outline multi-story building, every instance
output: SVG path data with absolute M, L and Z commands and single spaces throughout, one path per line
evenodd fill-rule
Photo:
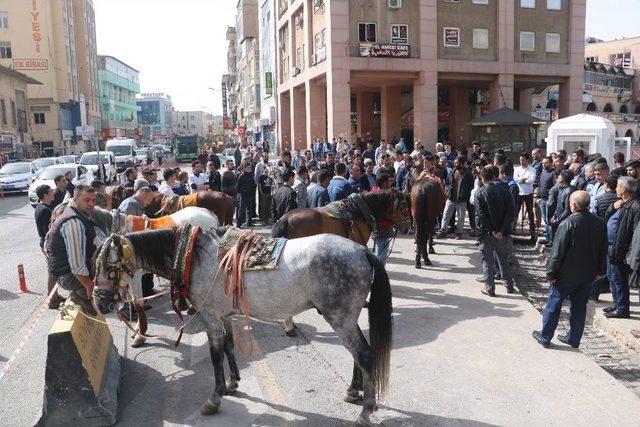
M 172 120 L 173 124 L 173 133 L 176 135 L 197 135 L 208 141 L 212 141 L 214 136 L 214 116 L 204 111 L 173 111 L 173 116 Z
M 50 154 L 76 153 L 84 150 L 84 144 L 76 144 L 74 135 L 75 126 L 79 125 L 80 95 L 78 80 L 78 58 L 76 50 L 76 27 L 72 0 L 60 0 L 56 1 L 36 0 L 28 1 L 0 0 L 0 64 L 21 72 L 42 83 L 42 85 L 30 85 L 27 90 L 29 109 L 27 113 L 31 124 L 33 145 L 37 146 L 39 152 Z
M 139 82 L 139 72 L 122 61 L 112 56 L 106 56 L 100 55 L 98 69 L 102 118 L 101 122 L 103 137 L 105 139 L 121 136 L 135 137 L 137 132 L 137 116 L 140 108 L 136 103 L 136 95 L 140 93 Z
M 237 61 L 238 121 L 238 136 L 243 140 L 254 142 L 261 140 L 260 111 L 260 78 L 259 65 L 260 61 L 258 13 L 258 0 L 237 0 L 236 33 L 238 50 Z
M 136 102 L 140 110 L 137 115 L 140 132 L 141 137 L 149 140 L 164 139 L 171 135 L 173 127 L 173 110 L 171 97 L 164 93 L 142 93 Z
M 277 142 L 277 129 L 276 125 L 277 119 L 276 70 L 276 47 L 275 24 L 277 19 L 276 12 L 276 4 L 275 0 L 261 0 L 259 14 L 260 14 L 259 35 L 260 53 L 259 59 L 260 91 L 260 141 L 265 148 L 272 152 L 276 151 L 278 147 Z
M 586 0 L 391 0 L 368 2 L 350 0 L 278 0 L 277 38 L 279 139 L 282 146 L 299 148 L 308 147 L 314 138 L 359 137 L 420 139 L 430 148 L 438 139 L 460 144 L 469 142 L 469 128 L 465 125 L 472 119 L 504 106 L 530 112 L 532 88 L 557 84 L 560 88 L 560 115 L 564 117 L 581 111 Z M 513 150 L 523 150 L 515 137 Z
M 222 92 L 223 101 L 223 115 L 227 115 L 227 127 L 226 131 L 231 135 L 237 136 L 238 114 L 238 107 L 239 97 L 238 93 L 237 42 L 237 37 L 235 27 L 228 27 L 226 33 L 226 39 L 228 43 L 227 52 L 227 67 L 228 73 L 222 76 L 223 94 Z
M 31 133 L 28 118 L 28 110 L 27 85 L 41 85 L 38 81 L 22 73 L 0 65 L 0 153 L 13 157 L 14 155 L 28 157 L 42 153 L 39 149 L 34 153 L 31 144 Z M 47 154 L 52 154 L 51 149 Z
M 76 40 L 76 49 L 78 68 L 79 99 L 80 103 L 79 115 L 74 121 L 84 125 L 93 126 L 95 133 L 94 138 L 84 137 L 86 150 L 94 149 L 91 140 L 102 136 L 101 129 L 100 99 L 99 92 L 98 69 L 98 61 L 96 37 L 95 14 L 92 0 L 72 0 L 73 5 Z M 76 135 L 76 140 L 82 139 Z

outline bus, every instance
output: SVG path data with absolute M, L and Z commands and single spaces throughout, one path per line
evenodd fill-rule
M 202 148 L 202 140 L 199 136 L 196 135 L 192 136 L 178 136 L 176 140 L 175 154 L 175 158 L 177 162 L 188 162 L 196 160 L 198 155 Z

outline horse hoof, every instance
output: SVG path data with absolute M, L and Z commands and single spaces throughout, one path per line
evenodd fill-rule
M 295 337 L 298 335 L 297 328 L 298 327 L 294 327 L 294 328 L 289 330 L 285 330 L 285 332 L 286 336 L 291 337 Z
M 145 339 L 144 337 L 136 336 L 131 345 L 131 347 L 136 348 L 138 348 L 142 347 L 145 343 Z
M 234 395 L 236 392 L 238 388 L 238 382 L 235 380 L 229 380 L 226 385 L 226 388 L 225 395 Z
M 355 390 L 353 391 L 347 391 L 345 395 L 343 397 L 343 401 L 347 402 L 348 403 L 354 404 L 362 400 L 362 396 L 358 393 L 359 392 Z
M 217 413 L 219 409 L 220 404 L 219 403 L 215 404 L 210 401 L 208 401 L 200 407 L 200 411 L 202 415 L 213 415 Z
M 368 427 L 373 425 L 369 419 L 368 415 L 364 415 L 361 413 L 358 417 L 355 423 L 356 426 L 364 426 Z

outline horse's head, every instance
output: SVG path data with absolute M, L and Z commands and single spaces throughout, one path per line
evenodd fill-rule
M 113 311 L 116 303 L 120 301 L 120 296 L 119 287 L 122 280 L 127 276 L 132 277 L 136 269 L 134 252 L 132 247 L 125 237 L 113 234 L 100 246 L 96 262 L 95 288 L 93 293 L 94 301 L 101 313 L 106 314 Z
M 402 192 L 396 189 L 391 189 L 392 193 L 394 197 L 394 201 L 392 211 L 392 220 L 396 229 L 402 233 L 407 234 L 411 227 L 411 214 L 407 196 Z

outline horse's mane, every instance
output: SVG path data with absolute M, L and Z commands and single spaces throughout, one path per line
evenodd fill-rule
M 173 263 L 166 260 L 173 261 L 175 254 L 175 238 L 177 229 L 171 228 L 169 229 L 164 229 L 131 233 L 125 235 L 131 244 L 137 257 L 142 262 L 142 268 L 147 271 L 159 273 L 165 277 L 170 277 L 172 273 Z
M 367 192 L 361 193 L 361 195 L 371 210 L 373 216 L 376 218 L 382 217 L 400 194 L 398 190 L 394 189 L 387 189 L 373 192 Z

